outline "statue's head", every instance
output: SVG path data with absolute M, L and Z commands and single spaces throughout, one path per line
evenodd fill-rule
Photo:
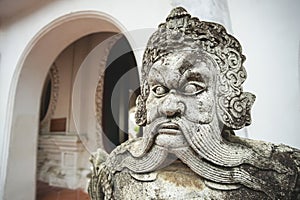
M 239 171 L 238 167 L 244 164 L 257 164 L 258 154 L 248 145 L 234 143 L 239 139 L 231 134 L 233 130 L 241 129 L 251 123 L 250 110 L 256 97 L 250 93 L 243 92 L 242 85 L 246 78 L 246 72 L 243 66 L 245 59 L 240 44 L 234 37 L 227 33 L 223 26 L 215 23 L 201 21 L 197 18 L 192 18 L 185 9 L 179 7 L 172 10 L 165 23 L 161 24 L 158 29 L 150 38 L 143 57 L 141 94 L 137 100 L 136 120 L 138 124 L 145 127 L 143 136 L 130 151 L 135 162 L 129 166 L 144 166 L 139 168 L 129 167 L 133 172 L 143 172 L 152 171 L 164 166 L 165 161 L 171 162 L 178 158 L 197 174 L 216 183 L 242 184 L 260 190 L 260 181 L 253 178 L 250 174 Z M 264 168 L 272 163 L 265 161 L 259 167 Z M 174 160 L 169 159 L 168 155 L 175 156 Z M 232 173 L 236 170 L 237 174 Z
M 234 130 L 243 128 L 251 123 L 250 110 L 256 96 L 249 93 L 243 92 L 242 85 L 246 78 L 246 72 L 243 66 L 245 59 L 240 44 L 234 37 L 227 33 L 225 29 L 222 25 L 210 22 L 201 21 L 197 18 L 193 18 L 187 13 L 185 9 L 179 7 L 172 10 L 165 23 L 161 24 L 158 29 L 150 38 L 145 51 L 143 59 L 141 94 L 138 98 L 136 118 L 138 124 L 142 126 L 153 123 L 158 118 L 184 118 L 194 123 L 205 124 L 211 122 L 213 118 L 217 118 L 220 129 L 225 129 Z
M 141 94 L 137 99 L 136 121 L 138 125 L 145 126 L 144 134 L 139 143 L 130 150 L 135 162 L 129 166 L 144 166 L 138 169 L 128 167 L 135 172 L 145 172 L 155 170 L 167 161 L 175 161 L 165 156 L 173 155 L 186 164 L 196 173 L 208 180 L 220 183 L 240 183 L 254 188 L 258 188 L 259 183 L 246 181 L 251 179 L 251 175 L 246 173 L 241 176 L 232 174 L 232 170 L 240 171 L 236 168 L 243 164 L 253 164 L 258 157 L 255 151 L 247 146 L 234 144 L 237 139 L 230 134 L 234 130 L 240 129 L 251 124 L 250 110 L 255 98 L 254 94 L 243 92 L 242 85 L 246 78 L 246 72 L 243 66 L 245 59 L 240 44 L 234 37 L 227 33 L 222 25 L 210 22 L 201 21 L 197 18 L 192 18 L 185 9 L 179 7 L 172 10 L 165 23 L 159 25 L 158 30 L 150 37 L 143 57 Z M 209 173 L 209 169 L 214 169 L 214 173 Z M 220 180 L 221 176 L 225 180 Z

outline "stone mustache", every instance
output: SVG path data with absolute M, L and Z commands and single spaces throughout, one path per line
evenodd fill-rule
M 284 145 L 279 145 L 242 138 L 235 136 L 234 131 L 251 124 L 250 109 L 256 97 L 251 93 L 243 92 L 242 85 L 246 78 L 246 72 L 243 65 L 245 59 L 240 44 L 234 37 L 227 33 L 223 26 L 215 23 L 201 21 L 197 18 L 191 17 L 184 8 L 179 7 L 172 10 L 165 22 L 159 25 L 158 30 L 150 37 L 143 58 L 141 94 L 137 100 L 136 121 L 140 126 L 144 126 L 144 136 L 128 141 L 120 145 L 109 155 L 105 155 L 100 149 L 91 159 L 93 166 L 89 189 L 90 198 L 94 200 L 125 199 L 229 199 L 233 200 L 242 199 L 300 199 L 300 180 L 299 176 L 300 158 L 300 151 Z

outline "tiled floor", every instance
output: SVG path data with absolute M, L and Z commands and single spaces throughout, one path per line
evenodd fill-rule
M 47 184 L 43 182 L 38 181 L 37 183 L 37 187 L 36 200 L 89 200 L 89 195 L 80 189 L 74 190 L 63 188 L 56 187 L 50 186 Z

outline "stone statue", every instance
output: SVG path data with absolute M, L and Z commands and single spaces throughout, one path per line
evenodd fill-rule
M 127 199 L 229 199 L 233 200 L 242 199 L 277 199 L 300 199 L 300 151 L 284 145 L 279 145 L 237 137 L 233 131 L 251 124 L 250 109 L 256 97 L 251 93 L 243 92 L 242 85 L 246 78 L 246 72 L 243 65 L 245 59 L 239 42 L 232 36 L 227 33 L 223 26 L 215 23 L 201 21 L 190 16 L 185 9 L 179 7 L 172 10 L 166 20 L 150 38 L 144 54 L 142 72 L 141 94 L 137 100 L 136 120 L 139 125 L 144 127 L 144 135 L 139 138 L 127 141 L 116 148 L 110 155 L 106 155 L 100 149 L 91 159 L 93 166 L 89 189 L 89 193 L 92 200 Z

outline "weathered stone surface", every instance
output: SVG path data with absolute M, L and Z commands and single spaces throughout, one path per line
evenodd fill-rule
M 93 200 L 104 199 L 227 199 L 235 200 L 246 199 L 278 199 L 289 200 L 300 199 L 300 180 L 299 176 L 300 158 L 300 151 L 284 145 L 275 145 L 270 143 L 240 138 L 234 135 L 234 131 L 251 124 L 250 109 L 256 97 L 251 93 L 243 92 L 242 85 L 246 78 L 246 72 L 243 65 L 245 59 L 238 41 L 232 36 L 227 33 L 223 26 L 213 23 L 200 21 L 196 18 L 192 18 L 182 7 L 172 10 L 165 23 L 161 24 L 156 32 L 152 35 L 146 48 L 143 61 L 141 93 L 137 100 L 136 120 L 139 125 L 145 127 L 143 137 L 128 141 L 117 147 L 109 156 L 99 150 L 91 159 L 93 166 L 92 178 L 90 182 L 89 193 Z
M 152 173 L 151 175 L 156 177 L 156 179 L 151 181 L 142 181 L 132 176 L 127 172 L 121 172 L 116 174 L 114 184 L 116 188 L 123 188 L 120 190 L 115 190 L 114 195 L 115 199 L 129 200 L 132 199 L 142 199 L 146 200 L 157 199 L 171 199 L 176 200 L 199 199 L 211 200 L 216 199 L 230 200 L 231 199 L 269 199 L 266 195 L 260 192 L 253 191 L 246 188 L 242 188 L 230 190 L 230 187 L 223 186 L 220 190 L 213 189 L 206 184 L 205 180 L 191 170 L 185 165 L 179 161 L 177 161 L 169 166 Z
M 255 189 L 239 184 L 221 184 L 202 177 L 193 171 L 185 164 L 171 156 L 165 165 L 161 165 L 157 170 L 144 173 L 135 173 L 127 169 L 119 170 L 115 171 L 114 167 L 111 168 L 103 168 L 93 174 L 99 174 L 95 177 L 97 181 L 95 190 L 90 187 L 90 193 L 93 199 L 104 199 L 104 197 L 96 198 L 96 192 L 99 196 L 104 194 L 110 197 L 109 199 L 162 199 L 203 199 L 207 200 L 214 199 L 222 199 L 226 200 L 237 199 L 247 199 L 251 200 L 262 199 L 300 199 L 300 179 L 299 175 L 300 151 L 284 145 L 275 145 L 263 142 L 237 138 L 236 136 L 230 136 L 229 140 L 254 146 L 257 152 L 263 152 L 267 155 L 269 160 L 277 160 L 279 164 L 286 166 L 286 171 L 278 172 L 274 169 L 270 170 L 262 170 L 258 167 L 246 164 L 239 167 L 252 175 L 252 179 L 261 180 L 264 184 L 262 189 L 257 188 Z M 121 148 L 115 150 L 124 150 L 131 146 L 140 145 L 138 140 L 133 140 L 125 143 Z M 107 167 L 110 159 L 106 160 Z M 98 156 L 104 155 L 99 152 Z

